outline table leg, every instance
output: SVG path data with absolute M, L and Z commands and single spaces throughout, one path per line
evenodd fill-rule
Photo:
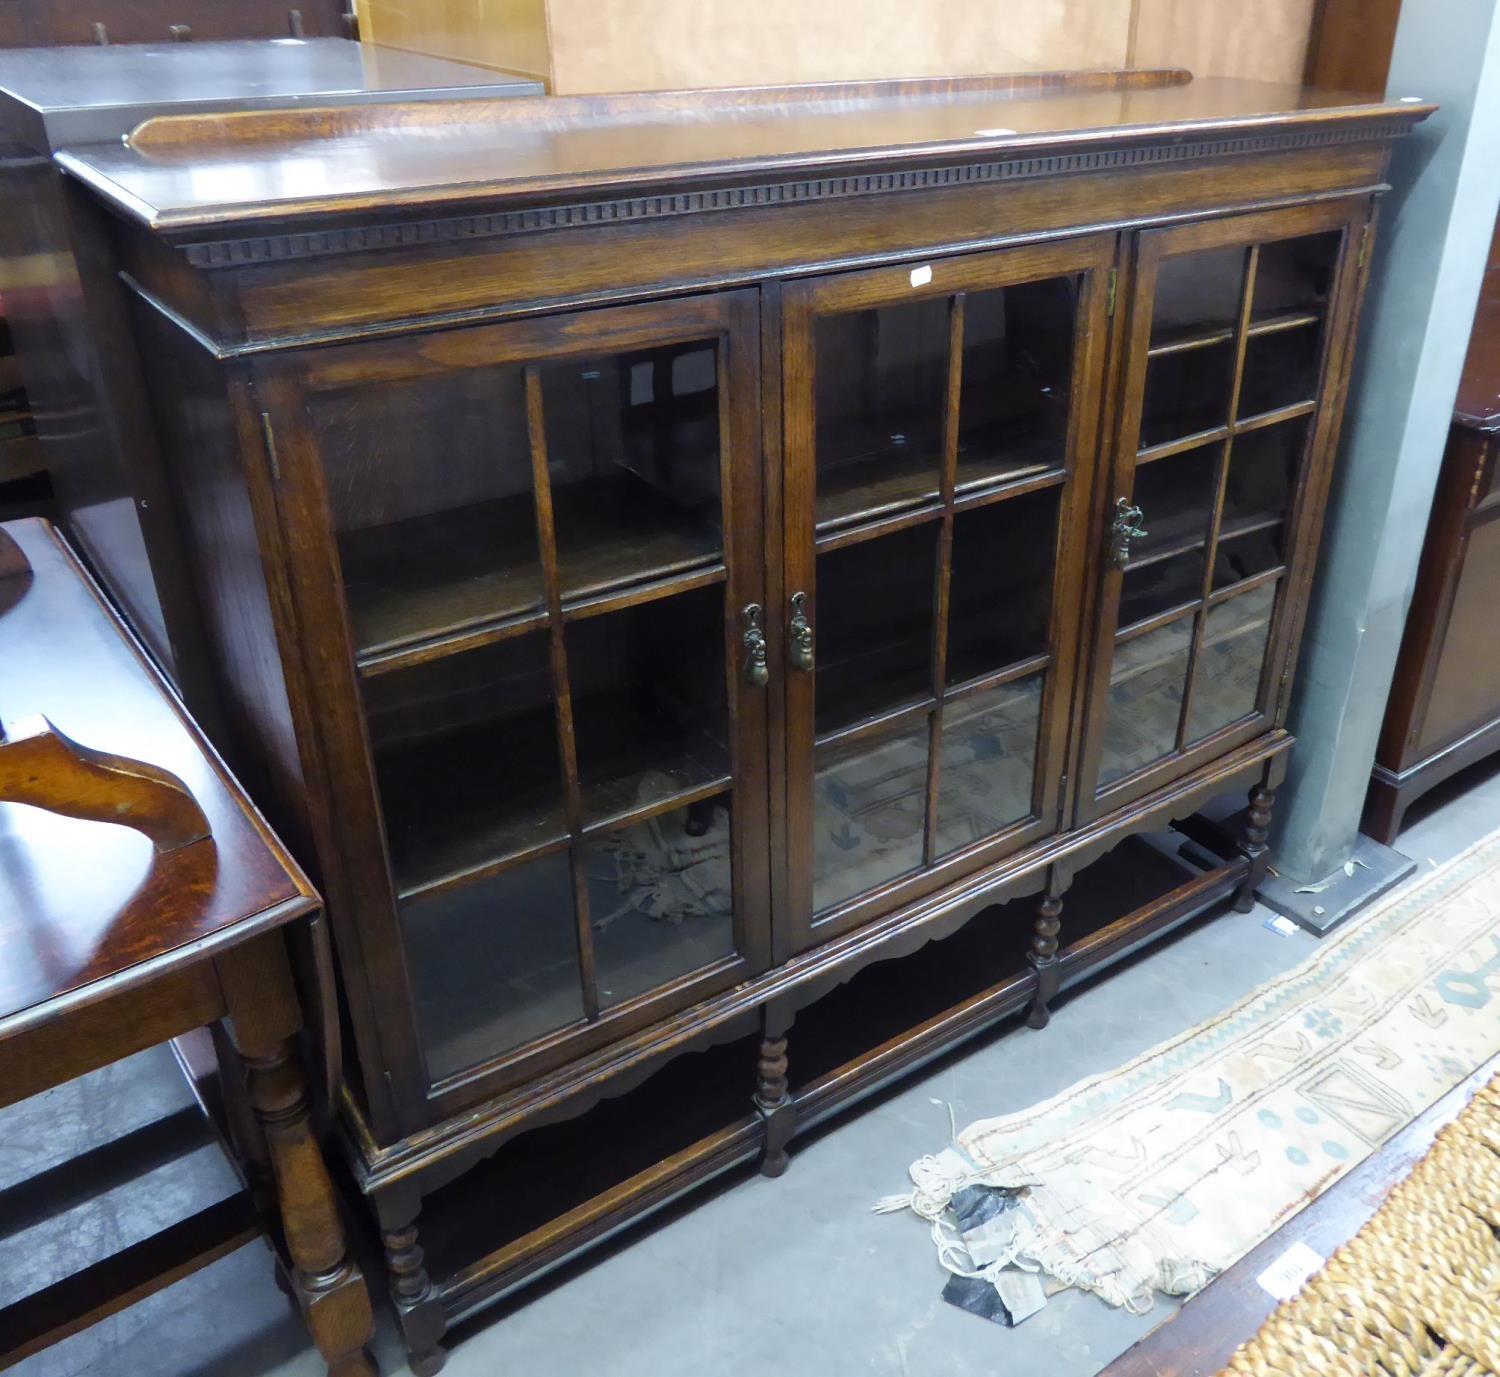
M 375 1369 L 364 1349 L 373 1337 L 373 1315 L 363 1275 L 349 1251 L 325 1161 L 310 1124 L 305 1076 L 296 1055 L 295 1035 L 301 1023 L 281 934 L 273 931 L 217 958 L 232 1043 L 245 1065 L 250 1102 L 265 1137 L 286 1246 L 294 1268 L 292 1282 L 312 1337 L 327 1364 L 329 1377 L 375 1377 Z

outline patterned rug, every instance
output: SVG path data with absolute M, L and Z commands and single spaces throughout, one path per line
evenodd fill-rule
M 880 1202 L 878 1210 L 912 1209 L 931 1223 L 941 1262 L 957 1276 L 991 1282 L 1002 1301 L 1037 1272 L 1141 1314 L 1152 1307 L 1155 1291 L 1185 1296 L 1203 1286 L 1500 1049 L 1500 832 L 1396 892 L 1293 972 L 1258 989 L 1234 1008 L 1112 1073 L 1080 1082 L 1047 1102 L 1014 1115 L 973 1123 L 945 1150 L 912 1165 L 913 1193 Z

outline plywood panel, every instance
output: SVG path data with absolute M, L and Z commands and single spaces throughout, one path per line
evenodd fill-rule
M 1130 0 L 1042 0 L 1005 4 L 959 4 L 952 0 L 759 0 L 749 5 L 721 0 L 549 0 L 554 91 L 576 93 L 1098 67 L 1123 66 L 1130 24 Z
M 357 0 L 362 41 L 462 61 L 544 79 L 549 76 L 546 0 Z
M 1316 0 L 1173 0 L 1136 0 L 1137 13 L 1130 62 L 1138 66 L 1183 66 L 1199 76 L 1226 76 L 1281 81 L 1301 80 Z
M 1361 92 L 1385 92 L 1401 0 L 1319 0 L 1313 23 L 1306 78 L 1311 85 Z

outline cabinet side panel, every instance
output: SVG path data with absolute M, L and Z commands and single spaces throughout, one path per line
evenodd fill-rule
M 187 537 L 189 572 L 198 587 L 211 642 L 214 686 L 226 726 L 215 744 L 305 866 L 312 865 L 305 787 L 258 537 L 243 472 L 225 378 L 218 363 L 156 312 L 137 306 L 134 311 L 137 333 L 152 364 L 148 387 L 160 434 L 164 465 L 179 505 Z
M 1462 565 L 1426 712 L 1417 741 L 1419 759 L 1500 715 L 1500 649 L 1494 634 L 1494 590 L 1500 586 L 1500 520 L 1492 519 L 1472 528 L 1459 555 Z
M 188 574 L 198 593 L 207 640 L 203 658 L 214 703 L 213 743 L 315 883 L 321 885 L 307 786 L 281 654 L 282 642 L 268 586 L 269 577 L 244 472 L 226 376 L 216 361 L 158 313 L 138 304 L 131 309 L 143 359 L 148 361 L 146 385 L 160 440 L 164 476 L 176 499 Z M 330 1006 L 317 952 L 301 928 L 292 934 L 299 988 L 308 1016 L 309 1062 L 322 1068 L 320 1091 L 330 1098 L 341 1076 L 341 1011 Z
M 1446 744 L 1454 738 L 1453 723 L 1426 725 L 1428 704 L 1444 654 L 1448 626 L 1464 561 L 1465 531 L 1474 487 L 1484 464 L 1485 437 L 1457 425 L 1450 427 L 1443 465 L 1429 522 L 1376 757 L 1377 763 L 1395 773 L 1415 766 L 1433 745 Z M 1500 693 L 1494 694 L 1500 712 Z

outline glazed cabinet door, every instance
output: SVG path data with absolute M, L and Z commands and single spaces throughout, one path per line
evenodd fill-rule
M 281 471 L 283 519 L 300 577 L 296 592 L 319 703 L 343 866 L 356 895 L 362 957 L 372 988 L 383 1061 L 447 1108 L 548 1069 L 763 969 L 769 960 L 765 677 L 745 639 L 764 625 L 757 298 L 740 291 L 317 350 L 263 370 L 258 384 Z
M 1280 679 L 1288 660 L 1293 593 L 1306 569 L 1320 516 L 1337 368 L 1353 312 L 1357 250 L 1369 205 L 1365 201 L 1299 208 L 1143 233 L 1136 239 L 1111 490 L 1101 524 L 1103 578 L 1082 765 L 1079 814 L 1086 819 L 1128 802 L 1274 726 Z
M 1115 238 L 1102 236 L 811 279 L 788 287 L 783 297 L 785 588 L 789 946 L 802 948 L 869 920 L 1055 830 L 1073 669 L 1081 567 Z

